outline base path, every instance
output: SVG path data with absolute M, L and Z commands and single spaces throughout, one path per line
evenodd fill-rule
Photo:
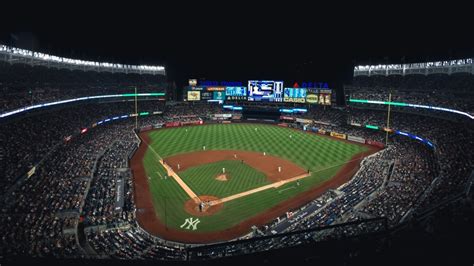
M 178 176 L 174 170 L 165 163 L 164 162 L 163 160 L 159 160 L 159 161 L 163 167 L 167 170 L 168 176 L 170 176 L 174 178 L 175 180 L 188 195 L 194 202 L 199 203 L 202 201 L 199 198 L 183 180 Z
M 283 180 L 267 185 L 263 186 L 243 192 L 229 196 L 224 198 L 211 201 L 210 204 L 211 206 L 216 205 L 230 201 L 236 199 L 256 193 L 265 190 L 272 188 L 277 188 L 285 184 L 310 176 L 310 174 L 305 174 Z

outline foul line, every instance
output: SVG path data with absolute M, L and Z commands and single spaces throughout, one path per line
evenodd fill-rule
M 310 174 L 306 173 L 305 174 L 297 176 L 294 177 L 289 179 L 283 180 L 267 185 L 263 186 L 253 189 L 240 193 L 236 194 L 220 199 L 215 200 L 210 202 L 210 206 L 230 201 L 239 198 L 246 196 L 265 190 L 272 188 L 277 188 L 290 182 L 291 182 L 310 176 Z
M 220 199 L 219 199 L 209 202 L 211 206 L 214 205 L 226 202 L 233 200 L 253 194 L 258 192 L 272 188 L 277 188 L 288 183 L 301 179 L 305 178 L 311 175 L 311 173 L 309 174 L 305 174 L 294 177 L 289 179 L 283 180 L 267 185 L 253 189 L 240 193 L 236 194 Z M 363 159 L 361 158 L 357 158 L 348 161 L 325 168 L 319 170 L 313 173 L 315 173 L 320 172 L 349 163 L 355 161 Z
M 175 180 L 188 195 L 191 199 L 192 199 L 197 203 L 201 203 L 201 201 L 199 198 L 189 187 L 176 173 L 173 169 L 161 160 L 160 161 L 161 165 L 167 170 L 169 176 L 172 176 Z
M 164 163 L 163 159 L 158 154 L 153 148 L 153 147 L 143 140 L 143 141 L 150 149 L 155 155 L 158 159 L 161 165 L 167 170 L 168 176 L 172 176 L 175 180 L 186 193 L 193 200 L 197 203 L 201 203 L 201 201 L 199 198 L 187 185 L 175 172 L 171 167 Z

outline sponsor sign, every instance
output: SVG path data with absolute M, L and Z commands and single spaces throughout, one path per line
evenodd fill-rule
M 162 128 L 164 125 L 164 123 L 157 123 L 152 126 L 156 129 Z
M 330 136 L 342 139 L 346 139 L 346 135 L 344 134 L 339 133 L 335 132 L 331 132 L 330 135 Z
M 232 117 L 233 120 L 240 120 L 242 116 L 242 114 L 233 114 Z
M 308 119 L 296 118 L 296 122 L 307 124 L 310 124 L 314 121 L 309 119 Z
M 217 118 L 231 118 L 232 116 L 232 114 L 214 114 L 213 116 Z
M 326 134 L 326 131 L 324 129 L 320 129 L 319 128 L 318 133 L 322 134 Z
M 203 121 L 202 120 L 198 120 L 196 121 L 189 121 L 181 122 L 180 121 L 181 125 L 185 126 L 183 125 L 199 125 L 203 124 Z
M 179 127 L 181 125 L 179 121 L 175 121 L 177 122 L 169 122 L 165 123 L 165 127 Z
M 289 120 L 293 121 L 296 119 L 294 117 L 284 116 L 280 116 L 280 119 L 283 120 Z
M 365 139 L 359 137 L 348 135 L 347 138 L 348 140 L 360 143 L 365 143 Z
M 199 101 L 201 99 L 201 95 L 199 91 L 188 91 L 187 96 L 187 100 L 190 101 Z
M 207 87 L 206 90 L 209 91 L 225 91 L 225 87 Z
M 306 102 L 312 104 L 317 104 L 319 99 L 319 98 L 317 94 L 309 93 L 308 93 L 306 97 Z
M 350 125 L 351 123 L 351 125 L 360 127 L 363 126 L 359 123 L 358 123 L 351 121 Z

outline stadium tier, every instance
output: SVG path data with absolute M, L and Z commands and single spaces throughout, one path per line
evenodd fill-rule
M 185 89 L 187 101 L 176 102 L 154 97 L 115 97 L 48 106 L 0 120 L 1 164 L 0 195 L 0 255 L 7 258 L 26 256 L 37 258 L 128 259 L 179 261 L 200 261 L 255 253 L 376 233 L 391 233 L 413 220 L 425 219 L 441 208 L 468 196 L 473 181 L 474 143 L 474 123 L 467 116 L 427 109 L 419 113 L 403 106 L 393 107 L 389 114 L 386 106 L 347 102 L 347 106 L 335 106 L 329 89 L 285 88 L 282 81 L 250 81 L 247 85 L 222 88 L 213 85 Z M 3 61 L 0 65 L 1 113 L 23 107 L 86 96 L 132 93 L 137 86 L 141 92 L 170 93 L 163 76 L 146 73 L 118 73 L 50 68 Z M 356 76 L 354 84 L 345 91 L 349 98 L 387 101 L 389 93 L 392 101 L 451 108 L 472 114 L 473 74 L 433 74 L 428 76 L 408 75 L 392 77 Z

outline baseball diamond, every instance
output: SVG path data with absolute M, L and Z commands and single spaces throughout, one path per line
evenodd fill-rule
M 179 128 L 163 129 L 141 133 L 142 143 L 131 162 L 136 184 L 137 217 L 141 226 L 151 233 L 170 240 L 195 243 L 205 243 L 233 239 L 250 231 L 253 224 L 259 226 L 284 213 L 290 209 L 304 204 L 331 188 L 336 188 L 348 180 L 357 169 L 361 159 L 378 150 L 373 147 L 292 129 L 260 124 L 215 124 L 210 125 Z M 190 217 L 199 217 L 199 223 L 192 231 L 180 226 Z M 223 167 L 229 178 L 224 182 L 216 179 L 223 171 Z M 159 175 L 167 175 L 173 178 L 163 179 Z

